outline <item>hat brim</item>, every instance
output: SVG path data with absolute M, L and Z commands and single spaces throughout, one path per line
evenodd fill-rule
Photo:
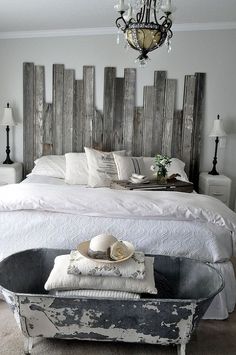
M 80 253 L 83 256 L 88 259 L 96 262 L 105 263 L 119 263 L 127 260 L 133 256 L 135 250 L 133 245 L 129 242 L 125 241 L 121 241 L 125 244 L 129 251 L 129 255 L 122 259 L 118 260 L 113 260 L 99 259 L 93 258 L 88 255 L 88 251 L 90 243 L 90 241 L 84 241 L 78 245 L 77 249 Z

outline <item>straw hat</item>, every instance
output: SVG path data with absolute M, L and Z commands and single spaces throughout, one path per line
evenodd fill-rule
M 85 256 L 84 257 L 94 261 L 106 263 L 117 263 L 122 262 L 129 259 L 133 255 L 134 251 L 134 247 L 130 242 L 126 241 L 118 241 L 113 235 L 109 234 L 101 234 L 94 237 L 90 240 L 80 243 L 77 248 L 81 255 Z

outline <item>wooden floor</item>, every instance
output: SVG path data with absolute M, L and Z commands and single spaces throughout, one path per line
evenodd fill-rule
M 32 355 L 42 355 L 46 354 L 51 355 L 128 355 L 169 355 L 176 354 L 176 347 L 168 346 L 168 347 L 153 345 L 135 344 L 113 343 L 77 341 L 54 340 L 46 339 L 37 339 L 34 346 Z M 198 329 L 193 335 L 191 341 L 187 346 L 187 355 L 236 355 L 236 310 L 226 321 L 202 321 Z M 23 354 L 23 339 L 21 333 L 16 324 L 14 317 L 6 304 L 0 301 L 0 355 L 19 355 Z

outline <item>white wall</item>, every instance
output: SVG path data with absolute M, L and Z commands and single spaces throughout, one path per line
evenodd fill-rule
M 144 85 L 152 85 L 154 70 L 168 70 L 168 78 L 178 78 L 178 89 L 177 106 L 181 108 L 184 74 L 193 74 L 198 71 L 207 73 L 206 102 L 206 109 L 202 135 L 201 170 L 207 171 L 211 170 L 214 151 L 214 141 L 208 137 L 213 121 L 219 113 L 224 120 L 224 126 L 228 134 L 226 147 L 219 149 L 217 169 L 233 179 L 232 205 L 235 198 L 236 182 L 236 72 L 235 68 L 236 56 L 236 30 L 216 31 L 178 32 L 174 35 L 171 54 L 167 54 L 165 47 L 157 50 L 151 54 L 151 61 L 145 69 L 138 68 L 137 77 L 137 104 L 142 105 L 142 90 Z M 22 127 L 23 98 L 22 85 L 22 62 L 29 61 L 46 66 L 46 93 L 47 101 L 51 101 L 51 93 L 52 63 L 63 63 L 68 68 L 76 69 L 76 78 L 82 78 L 82 65 L 96 65 L 96 85 L 97 89 L 96 96 L 97 107 L 102 109 L 103 93 L 103 70 L 105 66 L 116 66 L 118 75 L 122 76 L 124 67 L 136 67 L 134 60 L 138 53 L 130 49 L 127 53 L 122 46 L 117 46 L 115 36 L 99 36 L 52 38 L 18 39 L 0 40 L 0 107 L 4 107 L 8 100 L 13 106 L 19 125 L 12 130 L 12 158 L 18 161 L 22 161 L 23 150 Z M 0 160 L 5 158 L 5 134 L 4 127 L 0 127 Z

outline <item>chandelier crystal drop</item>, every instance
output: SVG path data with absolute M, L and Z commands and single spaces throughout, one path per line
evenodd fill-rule
M 130 47 L 140 52 L 140 54 L 136 60 L 142 66 L 146 65 L 149 60 L 148 53 L 160 47 L 165 43 L 169 52 L 171 49 L 171 39 L 173 35 L 171 29 L 172 25 L 172 21 L 170 18 L 172 11 L 171 0 L 130 0 L 127 6 L 124 0 L 119 0 L 118 4 L 114 6 L 119 15 L 119 16 L 116 20 L 116 25 L 118 29 L 118 32 L 123 31 L 126 41 Z

